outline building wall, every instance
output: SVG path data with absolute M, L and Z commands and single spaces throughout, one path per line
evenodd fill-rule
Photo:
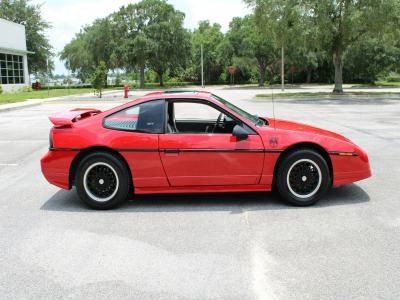
M 5 20 L 0 18 L 0 47 L 4 48 L 17 49 L 23 51 L 27 51 L 26 44 L 26 38 L 25 27 L 22 25 Z
M 7 85 L 2 85 L 3 92 L 6 93 L 10 93 L 19 92 L 23 90 L 27 85 L 25 84 L 5 84 Z
M 25 26 L 11 22 L 0 18 L 0 54 L 15 55 L 22 56 L 23 74 L 23 83 L 19 83 L 6 84 L 2 83 L 2 78 L 1 78 L 4 74 L 0 74 L 0 83 L 2 86 L 4 91 L 7 92 L 17 91 L 27 85 L 30 85 L 30 82 L 28 69 L 27 54 L 26 41 Z M 9 68 L 8 67 L 10 65 L 7 65 L 7 72 Z M 9 74 L 7 73 L 7 79 Z M 14 77 L 14 74 L 11 75 Z M 1 64 L 0 69 L 1 71 Z

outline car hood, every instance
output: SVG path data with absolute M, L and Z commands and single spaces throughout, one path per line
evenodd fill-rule
M 352 142 L 350 140 L 343 136 L 334 132 L 333 132 L 315 127 L 300 123 L 289 121 L 277 119 L 268 119 L 268 121 L 270 125 L 269 126 L 273 128 L 275 126 L 276 129 L 286 130 L 290 131 L 305 132 L 320 135 L 329 137 L 348 142 Z

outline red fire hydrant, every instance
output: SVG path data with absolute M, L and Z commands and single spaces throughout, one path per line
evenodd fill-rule
M 129 86 L 128 85 L 124 85 L 124 98 L 127 99 L 128 98 Z

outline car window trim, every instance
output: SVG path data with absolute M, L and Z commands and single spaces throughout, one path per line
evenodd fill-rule
M 236 121 L 239 125 L 243 127 L 248 131 L 249 131 L 249 135 L 258 135 L 258 132 L 252 128 L 252 127 L 242 120 L 233 115 L 222 107 L 218 105 L 207 99 L 193 98 L 187 99 L 189 98 L 168 98 L 166 99 L 165 100 L 165 110 L 167 114 L 166 118 L 167 118 L 168 118 L 168 106 L 172 101 L 172 103 L 176 102 L 191 103 L 199 103 L 210 106 L 229 117 Z M 165 133 L 172 134 L 186 134 L 184 133 L 171 133 L 167 132 L 167 124 L 168 120 L 166 119 L 165 121 Z M 190 133 L 193 134 L 205 134 L 209 135 L 211 133 Z M 225 135 L 229 134 L 232 135 L 231 133 L 219 133 Z
M 153 134 L 164 134 L 166 131 L 166 116 L 167 118 L 166 112 L 167 114 L 166 105 L 166 99 L 162 98 L 156 98 L 158 99 L 153 99 L 135 104 L 131 106 L 125 107 L 117 111 L 111 113 L 103 117 L 102 122 L 102 127 L 111 130 L 119 131 L 136 133 Z M 162 132 L 150 132 L 142 130 L 137 130 L 123 129 L 113 128 L 106 125 L 105 126 L 105 122 L 106 118 L 113 116 L 113 115 L 132 108 L 146 103 L 152 102 L 155 101 L 163 101 L 163 106 L 164 114 L 163 119 L 164 117 L 163 124 L 164 124 Z

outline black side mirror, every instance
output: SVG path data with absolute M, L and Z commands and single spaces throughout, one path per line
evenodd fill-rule
M 248 138 L 248 134 L 249 135 L 247 130 L 241 126 L 240 125 L 236 125 L 233 129 L 232 135 L 236 137 L 238 141 L 245 140 Z

